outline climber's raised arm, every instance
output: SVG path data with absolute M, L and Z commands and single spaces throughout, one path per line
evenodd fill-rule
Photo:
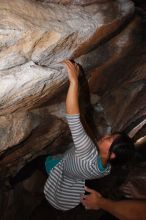
M 79 70 L 79 66 L 75 63 L 74 63 L 69 60 L 66 60 L 62 62 L 65 64 L 65 65 L 67 69 L 69 81 L 70 82 L 68 91 L 66 101 L 66 113 L 69 114 L 74 115 L 72 114 L 77 114 L 81 111 L 79 110 L 78 93 L 78 82 Z

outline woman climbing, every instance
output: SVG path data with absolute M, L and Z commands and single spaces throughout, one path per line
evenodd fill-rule
M 115 163 L 124 164 L 128 163 L 134 156 L 135 149 L 133 143 L 129 137 L 125 134 L 119 133 L 118 132 L 111 135 L 107 135 L 97 141 L 97 143 L 88 136 L 81 122 L 80 117 L 80 113 L 78 97 L 79 93 L 78 90 L 79 84 L 78 79 L 80 71 L 80 67 L 75 63 L 68 60 L 63 62 L 67 69 L 69 81 L 69 86 L 67 94 L 66 103 L 66 116 L 73 140 L 74 146 L 64 154 L 63 158 L 56 162 L 50 171 L 44 189 L 45 196 L 48 201 L 51 205 L 57 209 L 62 210 L 68 210 L 73 208 L 77 206 L 80 202 L 80 198 L 85 192 L 84 185 L 85 187 L 85 180 L 95 179 L 100 178 L 110 173 L 111 166 L 110 163 L 111 161 Z M 47 166 L 49 167 L 49 161 L 51 164 L 51 159 L 49 157 Z

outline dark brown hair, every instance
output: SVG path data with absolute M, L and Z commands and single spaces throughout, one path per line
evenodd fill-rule
M 135 156 L 135 148 L 134 144 L 132 140 L 126 133 L 122 132 L 117 132 L 113 134 L 117 134 L 117 138 L 115 139 L 110 147 L 109 152 L 109 159 L 111 164 L 114 165 L 122 165 L 127 164 L 133 160 Z M 114 159 L 110 159 L 110 157 L 113 152 L 116 156 Z

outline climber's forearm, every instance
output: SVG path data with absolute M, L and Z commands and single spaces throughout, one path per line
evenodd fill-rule
M 69 114 L 77 114 L 79 113 L 79 109 L 78 94 L 78 81 L 72 81 L 74 82 L 70 82 L 70 84 L 67 95 L 66 102 L 66 113 Z

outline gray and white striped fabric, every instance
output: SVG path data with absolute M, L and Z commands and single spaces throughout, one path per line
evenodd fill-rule
M 45 196 L 48 201 L 51 205 L 57 209 L 64 210 L 68 210 L 73 208 L 79 204 L 81 196 L 85 193 L 84 187 L 85 185 L 85 179 L 93 179 L 100 178 L 110 173 L 110 165 L 104 173 L 100 171 L 98 167 L 97 158 L 98 154 L 96 146 L 86 133 L 84 129 L 80 120 L 80 116 L 78 113 L 74 115 L 66 115 L 67 120 L 70 128 L 74 144 L 74 145 L 70 150 L 66 152 L 63 158 L 51 171 L 45 185 L 44 190 Z

